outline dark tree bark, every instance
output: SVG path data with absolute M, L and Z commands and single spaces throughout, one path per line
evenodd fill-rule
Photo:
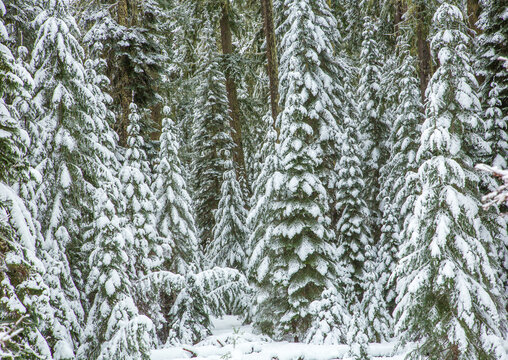
M 129 115 L 129 106 L 132 100 L 132 94 L 129 90 L 129 79 L 128 75 L 129 73 L 126 68 L 127 66 L 127 59 L 121 59 L 121 63 L 118 69 L 120 71 L 119 80 L 114 91 L 117 92 L 117 95 L 120 101 L 121 113 L 118 120 L 117 119 L 116 129 L 119 136 L 119 143 L 122 147 L 127 145 L 127 127 L 129 123 L 128 117 Z M 117 10 L 118 24 L 124 26 L 128 26 L 128 0 L 118 0 Z
M 231 120 L 232 136 L 235 146 L 233 153 L 233 160 L 236 165 L 237 177 L 240 183 L 248 187 L 245 168 L 245 160 L 242 141 L 242 130 L 239 105 L 238 101 L 236 84 L 229 70 L 227 68 L 225 72 L 226 84 L 226 88 L 230 111 Z M 222 52 L 227 57 L 233 53 L 231 28 L 230 28 L 228 11 L 229 5 L 229 0 L 227 0 L 223 3 L 222 10 L 222 15 L 220 21 L 221 40 Z
M 422 103 L 425 103 L 425 91 L 429 82 L 431 74 L 431 60 L 430 45 L 427 39 L 428 37 L 428 29 L 426 26 L 426 18 L 425 13 L 426 9 L 424 3 L 419 3 L 416 8 L 417 15 L 416 22 L 417 20 L 416 28 L 417 46 L 418 54 L 420 85 L 421 94 L 422 98 Z
M 468 24 L 469 26 L 475 33 L 477 36 L 481 31 L 476 25 L 478 18 L 480 14 L 480 7 L 479 0 L 467 0 L 467 4 Z
M 157 103 L 151 107 L 151 117 L 153 122 L 156 127 L 156 128 L 150 135 L 150 139 L 156 141 L 160 139 L 161 132 L 162 126 L 162 122 L 163 116 L 162 112 L 163 106 L 161 102 Z
M 394 7 L 394 25 L 395 35 L 396 39 L 400 34 L 399 25 L 402 21 L 402 17 L 406 11 L 408 9 L 407 8 L 406 4 L 401 2 L 402 1 L 397 1 Z
M 272 0 L 261 0 L 262 11 L 264 23 L 264 30 L 266 41 L 267 72 L 269 77 L 270 89 L 270 100 L 272 116 L 273 120 L 272 125 L 278 136 L 280 131 L 276 124 L 276 119 L 279 111 L 278 106 L 279 98 L 278 85 L 278 65 L 275 36 L 273 14 L 273 5 Z

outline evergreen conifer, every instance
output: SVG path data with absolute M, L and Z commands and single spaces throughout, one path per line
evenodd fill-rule
M 507 325 L 504 299 L 501 295 L 496 264 L 491 257 L 495 239 L 484 222 L 484 216 L 478 200 L 479 177 L 474 173 L 467 138 L 472 131 L 478 131 L 476 81 L 471 71 L 470 58 L 467 52 L 468 37 L 464 32 L 463 14 L 456 6 L 445 3 L 436 12 L 433 19 L 435 34 L 432 39 L 432 50 L 440 65 L 430 81 L 427 95 L 429 99 L 418 155 L 421 165 L 418 171 L 422 188 L 414 206 L 414 212 L 409 224 L 407 237 L 401 247 L 399 263 L 396 270 L 398 296 L 395 314 L 397 321 L 396 329 L 402 336 L 402 341 L 417 340 L 419 344 L 410 355 L 414 359 L 424 356 L 460 359 L 485 358 L 506 359 L 506 353 L 502 346 L 502 334 Z

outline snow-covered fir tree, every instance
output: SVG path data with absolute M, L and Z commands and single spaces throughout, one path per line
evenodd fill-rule
M 338 256 L 345 273 L 340 276 L 340 281 L 347 290 L 348 298 L 348 306 L 357 302 L 361 299 L 365 290 L 365 285 L 363 281 L 367 247 L 372 246 L 373 242 L 370 228 L 368 224 L 370 212 L 365 199 L 365 182 L 360 159 L 363 153 L 358 154 L 360 146 L 360 141 L 358 137 L 356 124 L 352 118 L 345 118 L 343 127 L 345 131 L 340 140 L 341 148 L 340 158 L 337 162 L 336 167 L 338 178 L 338 189 L 336 205 L 339 219 L 337 224 L 338 244 Z
M 259 174 L 252 184 L 253 192 L 251 200 L 251 207 L 246 221 L 250 234 L 247 244 L 250 254 L 248 269 L 248 277 L 255 282 L 257 277 L 257 270 L 264 257 L 264 245 L 270 241 L 266 236 L 269 205 L 275 196 L 273 184 L 272 174 L 276 171 L 279 158 L 275 152 L 275 148 L 277 140 L 277 132 L 273 127 L 269 127 L 258 156 L 264 159 Z M 270 119 L 272 121 L 271 115 L 267 115 Z
M 170 110 L 168 106 L 164 110 L 165 119 L 163 119 L 162 126 L 159 155 L 154 184 L 154 194 L 158 201 L 157 222 L 160 235 L 164 240 L 164 251 L 171 250 L 171 257 L 167 253 L 169 264 L 163 267 L 184 275 L 192 265 L 200 267 L 199 243 L 195 226 L 194 216 L 191 198 L 188 193 L 186 181 L 183 175 L 182 165 L 179 156 L 179 149 L 175 125 L 170 117 Z
M 231 121 L 225 85 L 225 78 L 220 66 L 214 35 L 210 19 L 206 19 L 203 29 L 200 47 L 202 57 L 198 78 L 200 82 L 196 92 L 196 101 L 194 107 L 194 118 L 192 142 L 192 149 L 193 153 L 192 166 L 194 198 L 196 213 L 196 221 L 202 248 L 206 248 L 213 241 L 213 229 L 215 225 L 214 212 L 217 208 L 220 200 L 220 192 L 226 167 L 224 156 L 226 152 L 232 152 L 234 145 L 230 132 L 230 125 Z
M 336 163 L 341 153 L 339 136 L 346 130 L 341 128 L 348 118 L 354 116 L 356 109 L 352 93 L 352 79 L 355 74 L 349 60 L 340 49 L 341 47 L 342 35 L 338 30 L 337 22 L 329 6 L 326 2 L 311 3 L 317 18 L 311 20 L 319 25 L 313 30 L 316 34 L 316 45 L 310 41 L 302 45 L 302 49 L 310 48 L 317 55 L 310 60 L 309 67 L 301 70 L 300 79 L 293 79 L 296 81 L 300 80 L 304 82 L 304 93 L 308 94 L 309 98 L 305 105 L 306 109 L 310 116 L 320 120 L 322 124 L 319 128 L 319 137 L 316 139 L 323 151 L 322 157 L 323 161 L 320 179 L 327 190 L 329 201 L 329 211 L 328 215 L 332 220 L 332 225 L 336 224 L 338 216 L 336 206 L 337 196 L 341 190 L 337 184 L 337 178 Z M 282 17 L 283 21 L 276 31 L 282 35 L 294 32 L 294 23 L 288 20 L 289 12 L 284 10 Z M 281 73 L 279 77 L 284 81 L 285 75 Z M 281 47 L 285 46 L 281 39 Z M 282 102 L 279 107 L 283 108 Z
M 18 111 L 8 102 L 17 96 L 29 95 L 24 92 L 26 70 L 19 67 L 7 45 L 8 33 L 3 21 L 6 11 L 3 1 L 0 1 L 0 203 L 0 318 L 7 323 L 16 324 L 16 328 L 11 330 L 14 339 L 0 345 L 0 357 L 7 359 L 52 359 L 52 353 L 47 335 L 52 325 L 51 321 L 53 316 L 47 287 L 43 279 L 44 265 L 37 256 L 36 241 L 37 229 L 30 214 L 23 201 L 13 189 L 12 185 L 26 176 L 26 162 L 24 157 L 30 141 L 27 132 L 20 127 Z
M 359 124 L 355 112 L 351 111 L 349 116 L 342 119 L 343 134 L 339 141 L 341 147 L 340 158 L 337 162 L 335 167 L 338 177 L 337 207 L 338 213 L 337 233 L 339 246 L 338 251 L 341 268 L 343 273 L 338 275 L 338 280 L 346 290 L 347 302 L 347 309 L 353 316 L 358 316 L 358 312 L 362 312 L 362 334 L 372 341 L 379 341 L 388 337 L 390 332 L 391 318 L 387 310 L 383 292 L 384 288 L 379 282 L 384 274 L 383 259 L 376 256 L 380 255 L 374 249 L 378 249 L 373 240 L 369 220 L 372 213 L 367 204 L 366 182 L 363 170 L 366 166 L 361 160 L 366 156 L 361 150 L 360 137 L 357 133 Z M 344 329 L 345 334 L 352 329 Z
M 246 225 L 247 214 L 243 200 L 243 196 L 241 186 L 237 179 L 232 159 L 225 161 L 225 171 L 221 188 L 221 197 L 215 215 L 215 225 L 213 229 L 213 238 L 212 242 L 207 250 L 207 255 L 215 266 L 234 268 L 243 272 L 247 271 L 248 250 L 247 246 L 248 232 Z M 230 155 L 225 154 L 226 158 Z
M 109 82 L 108 78 L 103 74 L 105 62 L 100 59 L 87 59 L 84 64 L 86 84 L 91 98 L 87 105 L 87 112 L 89 116 L 89 120 L 86 126 L 82 128 L 81 138 L 86 140 L 88 148 L 93 154 L 91 161 L 87 162 L 83 168 L 83 177 L 87 179 L 88 185 L 86 189 L 87 199 L 93 199 L 97 188 L 109 189 L 111 191 L 116 190 L 116 194 L 112 192 L 112 197 L 116 203 L 120 203 L 122 198 L 118 192 L 120 185 L 118 175 L 120 164 L 117 158 L 117 149 L 118 137 L 111 127 L 115 117 L 108 107 L 112 100 L 104 90 Z M 94 246 L 94 241 L 93 237 L 95 232 L 96 216 L 92 205 L 82 212 L 87 215 L 81 219 L 83 230 L 81 241 L 72 243 L 67 249 L 67 255 L 73 259 L 70 265 L 74 280 L 81 294 L 83 305 L 86 311 L 89 304 L 84 291 L 89 271 L 88 262 L 90 254 Z
M 388 341 L 392 336 L 392 319 L 385 296 L 385 288 L 386 282 L 382 282 L 383 278 L 388 276 L 384 273 L 388 270 L 384 262 L 384 254 L 379 252 L 379 246 L 367 246 L 365 249 L 365 260 L 363 278 L 365 290 L 359 306 L 357 312 L 361 313 L 365 323 L 363 331 L 369 342 L 377 342 Z
M 97 222 L 94 237 L 94 249 L 90 255 L 89 264 L 90 270 L 86 288 L 86 293 L 93 301 L 87 317 L 85 329 L 77 355 L 77 359 L 99 359 L 103 360 L 138 359 L 148 360 L 150 356 L 150 350 L 154 344 L 155 336 L 153 322 L 146 316 L 140 315 L 135 303 L 133 293 L 134 285 L 131 281 L 131 274 L 129 266 L 133 261 L 130 257 L 135 255 L 132 253 L 133 241 L 132 236 L 125 236 L 125 232 L 121 228 L 123 221 L 117 216 L 115 207 L 107 192 L 97 188 L 94 206 Z
M 43 143 L 43 155 L 35 160 L 41 162 L 38 166 L 43 176 L 38 192 L 41 208 L 39 214 L 39 218 L 44 236 L 44 244 L 40 247 L 41 257 L 47 268 L 46 280 L 50 290 L 51 304 L 55 311 L 55 322 L 53 330 L 55 346 L 61 349 L 63 358 L 73 358 L 80 336 L 84 314 L 79 293 L 70 270 L 67 247 L 80 239 L 83 226 L 80 222 L 84 217 L 83 209 L 91 204 L 86 193 L 88 182 L 83 176 L 83 169 L 91 162 L 94 155 L 87 136 L 82 131 L 94 121 L 88 115 L 88 106 L 92 101 L 86 85 L 85 72 L 83 65 L 84 51 L 79 42 L 80 34 L 74 18 L 70 14 L 69 3 L 65 0 L 45 1 L 45 7 L 34 21 L 38 26 L 37 39 L 32 53 L 31 66 L 34 70 L 35 92 L 34 101 L 38 103 L 43 111 L 35 121 L 44 135 L 36 138 Z
M 377 25 L 371 17 L 367 16 L 364 20 L 363 39 L 359 63 L 359 72 L 360 76 L 357 90 L 358 104 L 358 114 L 360 121 L 360 131 L 362 138 L 365 163 L 364 174 L 366 185 L 366 201 L 371 213 L 370 223 L 372 236 L 377 240 L 379 236 L 381 218 L 380 207 L 377 197 L 380 190 L 380 168 L 386 161 L 388 156 L 386 146 L 386 140 L 388 132 L 387 127 L 383 120 L 382 114 L 381 83 L 382 79 L 381 72 L 381 65 L 382 57 L 379 51 L 379 46 L 375 36 L 378 29 Z
M 482 12 L 479 19 L 479 25 L 483 32 L 479 38 L 480 74 L 485 78 L 482 97 L 488 129 L 488 137 L 492 150 L 491 159 L 492 165 L 502 168 L 507 168 L 508 150 L 508 71 L 506 67 L 506 58 L 508 58 L 508 18 L 506 14 L 508 10 L 508 5 L 502 1 L 482 0 Z
M 440 65 L 432 77 L 427 91 L 428 103 L 425 122 L 422 127 L 421 143 L 417 156 L 421 162 L 418 172 L 422 188 L 414 206 L 414 211 L 408 227 L 408 233 L 401 247 L 399 263 L 396 270 L 398 298 L 395 313 L 397 321 L 396 330 L 401 336 L 402 341 L 417 341 L 417 346 L 409 355 L 414 359 L 422 357 L 463 359 L 484 358 L 503 359 L 507 358 L 501 339 L 506 330 L 506 318 L 505 302 L 497 276 L 497 264 L 491 257 L 497 238 L 489 232 L 478 198 L 479 177 L 474 173 L 468 138 L 473 131 L 478 131 L 476 82 L 469 63 L 471 58 L 467 52 L 468 37 L 464 31 L 463 14 L 456 6 L 445 3 L 438 8 L 433 18 L 435 32 L 431 44 L 432 51 Z
M 107 61 L 110 93 L 113 99 L 111 106 L 117 115 L 114 127 L 119 135 L 119 143 L 123 146 L 127 145 L 130 106 L 132 102 L 138 106 L 140 113 L 144 115 L 140 124 L 143 130 L 150 130 L 151 121 L 148 109 L 160 99 L 157 89 L 160 84 L 160 76 L 167 57 L 165 52 L 161 46 L 164 42 L 160 29 L 166 19 L 166 15 L 158 2 L 153 0 L 139 1 L 129 1 L 125 0 L 117 1 L 104 0 L 90 2 L 84 9 L 83 18 L 88 30 L 85 35 L 83 40 L 95 57 L 100 57 Z
M 352 321 L 349 311 L 344 310 L 349 308 L 342 291 L 340 293 L 334 286 L 323 291 L 320 299 L 316 300 L 310 304 L 309 308 L 315 319 L 307 334 L 305 341 L 307 343 L 334 345 L 345 343 L 347 339 L 348 329 L 346 325 Z
M 326 1 L 286 1 L 285 6 L 285 21 L 281 26 L 285 31 L 282 37 L 280 74 L 281 106 L 284 110 L 279 114 L 280 140 L 276 151 L 281 159 L 270 180 L 276 194 L 267 211 L 267 225 L 263 259 L 256 270 L 259 291 L 257 309 L 254 320 L 257 328 L 278 338 L 304 339 L 315 318 L 307 308 L 310 303 L 320 298 L 324 290 L 330 287 L 335 271 L 335 250 L 332 243 L 333 235 L 329 213 L 330 198 L 323 182 L 329 180 L 326 162 L 330 144 L 338 134 L 334 116 L 335 99 L 324 91 L 333 89 L 333 78 L 326 67 L 334 65 L 330 59 L 333 53 L 322 38 L 327 33 L 322 29 L 328 26 L 327 17 L 320 15 L 330 13 Z M 328 109 L 323 104 L 331 104 Z
M 206 296 L 201 284 L 197 283 L 198 277 L 193 273 L 188 273 L 185 278 L 184 286 L 177 296 L 170 310 L 169 315 L 170 320 L 168 325 L 170 329 L 166 343 L 166 345 L 176 344 L 180 343 L 193 344 L 203 339 L 210 334 L 210 330 L 211 324 L 209 310 L 207 306 Z
M 367 329 L 368 325 L 367 320 L 361 309 L 358 307 L 353 306 L 353 316 L 349 324 L 347 335 L 347 343 L 349 347 L 348 356 L 355 360 L 369 360 L 370 358 L 367 347 L 368 347 L 368 342 Z
M 150 169 L 148 160 L 144 148 L 144 140 L 140 132 L 140 123 L 141 117 L 136 104 L 131 103 L 130 107 L 127 144 L 127 148 L 123 165 L 119 172 L 119 177 L 122 184 L 122 193 L 125 199 L 124 212 L 126 222 L 125 226 L 126 236 L 133 238 L 126 241 L 132 242 L 132 247 L 127 249 L 132 252 L 129 258 L 132 262 L 130 270 L 132 279 L 138 278 L 146 274 L 153 269 L 162 265 L 164 258 L 162 242 L 157 230 L 156 217 L 156 199 L 151 188 Z M 169 252 L 169 244 L 165 249 Z
M 386 164 L 381 168 L 382 182 L 382 189 L 380 194 L 382 198 L 383 212 L 381 235 L 378 245 L 379 280 L 390 308 L 393 308 L 395 299 L 395 281 L 388 280 L 396 265 L 399 242 L 406 236 L 400 233 L 405 227 L 412 212 L 414 200 L 419 189 L 419 181 L 416 173 L 417 169 L 416 154 L 419 144 L 420 130 L 422 115 L 421 96 L 414 66 L 415 59 L 409 52 L 409 31 L 408 27 L 401 27 L 401 34 L 398 39 L 399 53 L 399 63 L 393 78 L 398 96 L 393 114 L 394 120 L 388 143 L 390 147 L 390 156 Z

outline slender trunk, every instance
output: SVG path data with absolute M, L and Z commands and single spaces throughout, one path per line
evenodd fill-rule
M 117 68 L 120 73 L 119 80 L 116 85 L 116 89 L 118 96 L 121 109 L 121 114 L 118 120 L 116 126 L 119 137 L 119 143 L 122 147 L 127 145 L 127 127 L 129 123 L 128 117 L 129 115 L 129 106 L 132 100 L 131 94 L 129 90 L 129 80 L 127 68 L 127 57 L 122 57 L 118 68 Z M 122 26 L 128 26 L 128 7 L 127 0 L 118 0 L 117 10 L 118 24 Z
M 451 347 L 451 360 L 457 360 L 459 359 L 460 351 L 457 344 L 452 344 Z
M 235 146 L 233 153 L 233 160 L 236 165 L 237 177 L 240 183 L 248 188 L 245 169 L 245 161 L 242 140 L 242 130 L 236 84 L 228 69 L 225 72 L 227 97 L 229 104 L 231 120 L 232 136 Z M 232 36 L 229 21 L 228 6 L 229 8 L 229 0 L 226 0 L 222 7 L 222 15 L 220 20 L 221 40 L 222 51 L 225 56 L 231 55 L 233 51 L 232 46 Z
M 469 27 L 475 32 L 475 36 L 481 32 L 479 28 L 476 25 L 480 13 L 480 9 L 479 0 L 467 0 L 467 5 L 468 23 Z
M 395 10 L 394 19 L 394 23 L 395 37 L 397 38 L 400 34 L 399 24 L 402 22 L 402 17 L 406 11 L 407 10 L 407 6 L 401 2 L 399 0 L 395 5 L 394 12 Z
M 128 7 L 127 0 L 119 0 L 118 3 L 117 8 L 118 24 L 121 25 L 126 26 L 127 24 Z
M 422 99 L 422 103 L 425 103 L 425 91 L 429 82 L 431 74 L 431 58 L 430 47 L 429 43 L 427 39 L 428 35 L 428 30 L 425 25 L 425 4 L 419 4 L 416 9 L 417 13 L 417 20 L 416 31 L 417 41 L 418 57 L 419 67 L 420 87 Z
M 156 129 L 150 134 L 150 139 L 154 140 L 156 141 L 160 139 L 161 132 L 162 126 L 162 122 L 163 116 L 162 111 L 163 107 L 162 103 L 159 102 L 157 103 L 151 107 L 151 117 L 154 124 L 156 125 Z
M 278 65 L 276 47 L 276 43 L 274 27 L 273 12 L 273 5 L 272 0 L 261 0 L 262 11 L 264 23 L 264 29 L 266 41 L 267 70 L 270 86 L 270 100 L 272 116 L 273 120 L 272 125 L 277 134 L 277 139 L 280 132 L 276 124 L 276 119 L 279 111 L 278 106 L 279 99 L 278 84 Z

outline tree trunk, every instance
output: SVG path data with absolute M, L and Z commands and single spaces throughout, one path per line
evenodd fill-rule
M 121 109 L 121 113 L 116 125 L 118 136 L 119 134 L 119 144 L 125 147 L 127 144 L 127 127 L 129 123 L 128 117 L 129 115 L 129 106 L 132 100 L 132 95 L 129 89 L 129 80 L 127 68 L 127 59 L 123 57 L 117 69 L 120 71 L 119 81 L 116 85 L 115 91 L 117 92 Z M 118 0 L 117 10 L 118 24 L 122 26 L 128 26 L 128 7 L 127 0 Z
M 245 161 L 242 140 L 242 130 L 236 84 L 229 71 L 226 69 L 225 73 L 226 83 L 226 88 L 230 111 L 231 120 L 232 136 L 235 146 L 233 153 L 233 160 L 236 165 L 236 173 L 238 181 L 248 189 L 245 167 Z M 232 54 L 232 36 L 230 27 L 228 10 L 229 6 L 229 0 L 227 0 L 223 3 L 222 10 L 222 15 L 220 21 L 221 39 L 222 53 L 227 56 Z
M 422 103 L 425 103 L 425 91 L 429 82 L 431 74 L 431 60 L 430 45 L 427 39 L 428 35 L 428 30 L 425 25 L 425 6 L 422 2 L 421 4 L 417 5 L 416 12 L 417 10 L 417 19 L 416 31 L 417 41 L 418 57 L 419 67 L 420 87 L 422 99 Z
M 150 139 L 156 141 L 160 139 L 161 132 L 162 126 L 163 112 L 162 114 L 163 107 L 162 103 L 159 102 L 157 103 L 151 107 L 151 117 L 153 122 L 156 126 L 156 128 L 150 135 Z
M 399 25 L 402 21 L 402 17 L 406 11 L 407 10 L 407 6 L 400 1 L 397 1 L 394 8 L 395 13 L 394 16 L 394 23 L 395 37 L 398 38 L 400 32 Z
M 480 9 L 479 0 L 467 0 L 467 5 L 468 23 L 469 27 L 475 32 L 475 35 L 477 35 L 481 32 L 479 28 L 476 25 L 480 13 Z
M 460 351 L 457 344 L 452 344 L 451 347 L 451 356 L 452 356 L 451 360 L 457 360 L 459 359 Z
M 278 86 L 278 66 L 275 36 L 273 14 L 273 5 L 272 0 L 261 0 L 262 11 L 264 23 L 264 29 L 266 41 L 267 70 L 270 86 L 270 99 L 272 116 L 273 120 L 272 125 L 277 134 L 277 140 L 280 132 L 276 124 L 276 119 L 279 111 L 278 108 L 279 97 Z

